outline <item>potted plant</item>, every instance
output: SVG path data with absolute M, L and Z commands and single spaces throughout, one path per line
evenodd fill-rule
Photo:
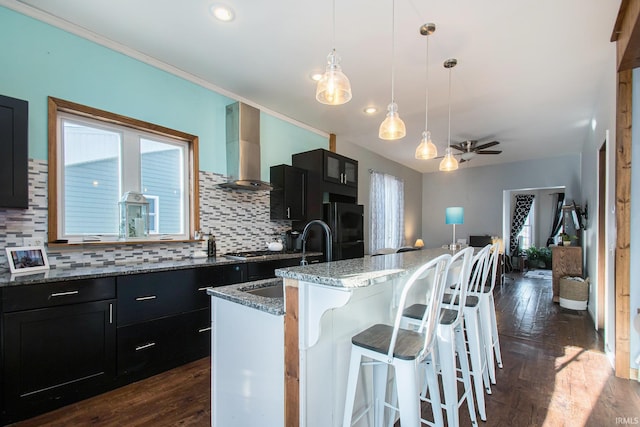
M 561 237 L 563 246 L 570 246 L 571 244 L 571 240 L 575 239 L 576 237 L 577 236 L 573 236 L 566 233 L 561 233 Z

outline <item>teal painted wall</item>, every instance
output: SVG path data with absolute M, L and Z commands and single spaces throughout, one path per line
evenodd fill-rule
M 200 146 L 200 170 L 226 174 L 224 107 L 234 100 L 117 52 L 6 8 L 0 6 L 0 38 L 3 42 L 0 64 L 0 94 L 29 101 L 29 158 L 47 160 L 47 97 L 52 96 L 167 127 L 199 136 Z M 328 140 L 324 137 L 262 112 L 261 117 L 262 167 L 262 179 L 269 180 L 269 166 L 284 163 L 290 164 L 291 153 L 320 148 L 328 148 Z

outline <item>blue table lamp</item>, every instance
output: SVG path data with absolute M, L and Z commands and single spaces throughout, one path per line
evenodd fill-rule
M 455 228 L 456 224 L 464 224 L 464 209 L 461 207 L 447 207 L 445 214 L 445 220 L 446 224 L 453 224 L 453 237 L 452 244 L 448 246 L 450 250 L 458 249 L 460 245 L 456 244 L 455 232 Z

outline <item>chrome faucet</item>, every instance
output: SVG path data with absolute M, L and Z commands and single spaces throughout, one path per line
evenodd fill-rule
M 300 265 L 309 265 L 305 255 L 306 249 L 306 241 L 309 228 L 313 225 L 316 224 L 320 225 L 323 229 L 325 234 L 326 245 L 325 254 L 327 263 L 328 262 L 332 261 L 332 235 L 331 231 L 329 227 L 324 221 L 320 220 L 313 220 L 306 224 L 301 236 L 302 244 L 302 257 Z

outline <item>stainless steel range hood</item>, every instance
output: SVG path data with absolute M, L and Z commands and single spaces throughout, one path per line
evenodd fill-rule
M 261 181 L 260 148 L 260 110 L 243 103 L 237 102 L 226 106 L 226 149 L 228 182 L 219 186 L 226 188 L 257 191 L 262 190 L 271 190 L 272 186 L 268 182 Z

